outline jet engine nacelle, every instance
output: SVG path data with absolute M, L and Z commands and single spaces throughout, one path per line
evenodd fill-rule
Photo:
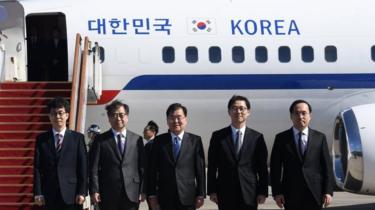
M 375 104 L 368 104 L 349 108 L 339 113 L 336 119 L 334 129 L 334 137 L 332 149 L 333 151 L 333 161 L 336 184 L 344 190 L 362 194 L 375 194 L 375 111 Z

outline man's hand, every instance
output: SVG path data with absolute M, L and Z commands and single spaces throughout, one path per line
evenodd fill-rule
M 280 195 L 276 195 L 274 198 L 274 199 L 276 203 L 279 208 L 283 208 L 285 203 L 285 199 L 283 195 L 281 193 Z
M 156 196 L 154 197 L 149 197 L 148 199 L 151 209 L 157 209 L 158 205 L 158 201 Z
M 34 197 L 35 203 L 36 205 L 41 206 L 45 205 L 45 201 L 43 196 L 36 196 Z
M 195 206 L 197 210 L 198 209 L 202 206 L 203 206 L 204 202 L 204 198 L 202 197 L 197 197 L 195 202 Z
M 77 195 L 75 200 L 76 204 L 82 205 L 84 203 L 85 199 L 86 198 L 82 195 Z
M 333 200 L 331 195 L 329 194 L 325 194 L 323 197 L 323 201 L 324 207 L 326 207 L 331 204 L 332 200 Z
M 258 195 L 257 198 L 257 203 L 260 204 L 264 204 L 266 200 L 266 196 L 264 195 Z
M 97 203 L 101 202 L 100 194 L 99 193 L 95 193 L 91 195 L 91 198 L 94 204 L 98 204 Z
M 211 195 L 210 193 L 210 200 L 215 203 L 218 204 L 218 200 L 217 195 L 216 193 L 212 193 Z

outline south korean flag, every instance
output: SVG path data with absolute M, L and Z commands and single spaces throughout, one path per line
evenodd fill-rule
M 187 21 L 188 30 L 187 30 L 189 34 L 216 34 L 216 27 L 215 22 L 213 19 L 209 18 L 189 18 Z

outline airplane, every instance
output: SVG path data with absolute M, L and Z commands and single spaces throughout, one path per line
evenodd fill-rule
M 347 191 L 363 194 L 375 194 L 375 158 L 373 150 L 375 131 L 375 26 L 371 23 L 374 18 L 372 1 L 337 0 L 304 2 L 296 0 L 277 1 L 217 0 L 195 0 L 183 1 L 161 0 L 156 1 L 92 0 L 14 0 L 0 2 L 0 40 L 1 67 L 13 68 L 12 74 L 1 71 L 2 80 L 26 81 L 36 75 L 29 69 L 32 51 L 28 47 L 33 28 L 37 28 L 43 36 L 48 37 L 48 32 L 57 26 L 66 39 L 67 49 L 67 67 L 62 70 L 71 79 L 75 36 L 78 32 L 100 43 L 105 54 L 102 59 L 102 89 L 100 99 L 88 106 L 86 116 L 86 128 L 95 123 L 105 130 L 109 127 L 104 107 L 109 102 L 116 99 L 122 100 L 130 106 L 129 129 L 141 133 L 148 120 L 156 121 L 163 131 L 167 131 L 165 111 L 170 103 L 179 102 L 187 107 L 189 121 L 187 130 L 202 136 L 206 153 L 212 132 L 230 124 L 226 104 L 234 94 L 248 97 L 251 103 L 249 126 L 263 133 L 270 154 L 275 134 L 291 127 L 288 109 L 293 100 L 305 99 L 312 104 L 312 127 L 325 133 L 332 151 L 332 161 L 337 185 Z

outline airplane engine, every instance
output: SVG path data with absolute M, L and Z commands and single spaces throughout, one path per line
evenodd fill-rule
M 339 113 L 336 119 L 334 129 L 334 138 L 332 147 L 333 153 L 333 161 L 336 184 L 344 190 L 351 192 L 362 194 L 375 194 L 375 111 L 375 104 L 368 104 L 366 105 L 354 106 Z

